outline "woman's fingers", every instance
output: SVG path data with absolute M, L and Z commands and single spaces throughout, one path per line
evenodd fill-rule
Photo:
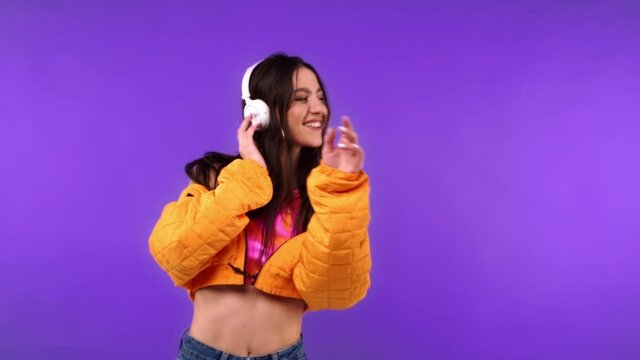
M 238 134 L 240 135 L 246 132 L 251 125 L 250 126 L 250 122 L 253 116 L 251 114 L 246 117 L 243 120 L 238 130 Z
M 353 153 L 353 155 L 362 154 L 363 152 L 359 145 L 355 144 L 342 143 L 338 143 L 336 147 L 340 150 L 344 150 L 349 151 Z
M 240 146 L 244 146 L 246 144 L 250 141 L 253 141 L 253 135 L 258 125 L 251 124 L 252 116 L 253 115 L 249 115 L 244 118 L 238 130 L 238 139 Z
M 342 116 L 342 121 L 343 127 L 344 127 L 354 132 L 355 134 L 355 130 L 353 124 L 348 116 Z
M 358 143 L 358 137 L 353 127 L 353 124 L 347 116 L 342 116 L 342 126 L 337 127 L 342 135 L 340 142 L 349 143 Z M 345 137 L 348 141 L 342 141 Z
M 239 152 L 240 156 L 244 159 L 249 159 L 253 160 L 266 167 L 266 164 L 262 155 L 257 148 L 253 138 L 254 133 L 259 126 L 259 124 L 251 124 L 252 116 L 250 115 L 244 118 L 238 131 L 238 138 Z
M 344 126 L 339 126 L 338 128 L 343 136 L 346 137 L 349 141 L 353 143 L 357 143 L 358 142 L 358 138 L 356 133 L 351 129 L 348 128 Z
M 358 137 L 349 118 L 345 116 L 342 119 L 342 125 L 335 129 L 331 128 L 327 129 L 324 139 L 322 154 L 322 159 L 327 165 L 349 172 L 357 172 L 363 167 L 365 155 L 364 151 L 357 142 Z M 334 145 L 335 139 L 339 136 L 338 143 Z
M 333 145 L 336 135 L 336 130 L 330 128 L 327 132 L 325 139 L 325 144 L 331 144 L 331 149 L 335 149 L 336 147 L 341 150 L 346 150 L 358 152 L 362 152 L 362 151 L 358 144 L 358 137 L 353 127 L 353 124 L 347 116 L 342 116 L 342 125 L 337 128 L 340 133 L 340 137 L 335 148 Z
M 363 167 L 364 163 L 365 154 L 362 148 L 356 144 L 346 144 L 342 143 L 337 145 L 337 149 L 346 155 L 349 159 L 346 166 L 348 167 L 343 170 L 350 172 L 355 172 L 359 170 Z
M 333 128 L 329 128 L 326 133 L 324 137 L 324 142 L 322 152 L 325 153 L 329 153 L 333 151 L 334 149 L 335 131 Z
M 259 124 L 255 123 L 257 124 L 250 125 L 245 134 L 246 134 L 247 138 L 252 139 L 253 139 L 253 136 L 259 125 Z

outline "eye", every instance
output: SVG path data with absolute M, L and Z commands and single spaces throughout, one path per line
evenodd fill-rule
M 306 103 L 308 101 L 308 97 L 295 97 L 294 100 L 295 101 Z

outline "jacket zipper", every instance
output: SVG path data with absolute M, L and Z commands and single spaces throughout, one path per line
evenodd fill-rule
M 230 262 L 228 264 L 232 269 L 235 273 L 242 275 L 242 284 L 244 285 L 247 274 L 244 269 L 246 269 L 247 254 L 248 250 L 247 238 L 245 230 L 242 231 L 243 242 L 245 247 L 244 252 L 244 257 L 242 263 L 242 269 L 235 266 Z M 253 279 L 252 284 L 252 286 L 255 282 L 257 277 L 257 273 L 252 275 L 248 275 Z
M 301 235 L 302 233 L 298 234 L 291 238 L 286 241 L 267 258 L 262 266 L 258 272 L 254 274 L 248 274 L 245 272 L 248 252 L 248 238 L 244 229 L 243 231 L 244 243 L 245 247 L 243 263 L 243 268 L 241 269 L 235 266 L 229 262 L 228 265 L 232 268 L 235 273 L 243 275 L 243 284 L 246 277 L 252 278 L 251 285 L 255 286 L 257 282 L 258 278 L 262 271 L 266 266 L 270 259 L 284 246 L 296 237 Z
M 270 259 L 285 246 L 298 236 L 302 235 L 302 233 L 299 234 L 289 239 L 285 242 L 275 251 L 267 259 L 257 274 L 253 274 L 255 275 L 254 282 L 253 281 L 254 286 L 258 284 L 257 283 L 259 276 L 266 267 Z

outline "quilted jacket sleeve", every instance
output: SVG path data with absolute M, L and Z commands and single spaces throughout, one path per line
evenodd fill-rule
M 217 177 L 219 184 L 216 189 L 210 191 L 202 185 L 190 185 L 183 191 L 178 200 L 166 205 L 149 239 L 150 252 L 163 270 L 167 272 L 176 285 L 186 287 L 189 281 L 210 264 L 213 257 L 241 232 L 248 223 L 247 212 L 265 205 L 272 197 L 272 185 L 266 169 L 257 163 L 250 160 L 237 159 L 224 168 Z
M 303 236 L 300 260 L 294 271 L 294 282 L 309 310 L 332 309 L 343 309 L 353 306 L 365 296 L 370 284 L 369 274 L 371 267 L 370 249 L 367 228 L 370 220 L 369 199 L 369 184 L 367 175 L 363 172 L 350 174 L 322 164 L 313 170 L 307 180 L 307 189 L 314 213 Z

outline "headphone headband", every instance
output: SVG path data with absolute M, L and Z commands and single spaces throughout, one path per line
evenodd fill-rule
M 242 99 L 246 100 L 251 98 L 250 97 L 249 86 L 249 82 L 253 69 L 261 62 L 257 62 L 251 66 L 246 70 L 242 80 Z

